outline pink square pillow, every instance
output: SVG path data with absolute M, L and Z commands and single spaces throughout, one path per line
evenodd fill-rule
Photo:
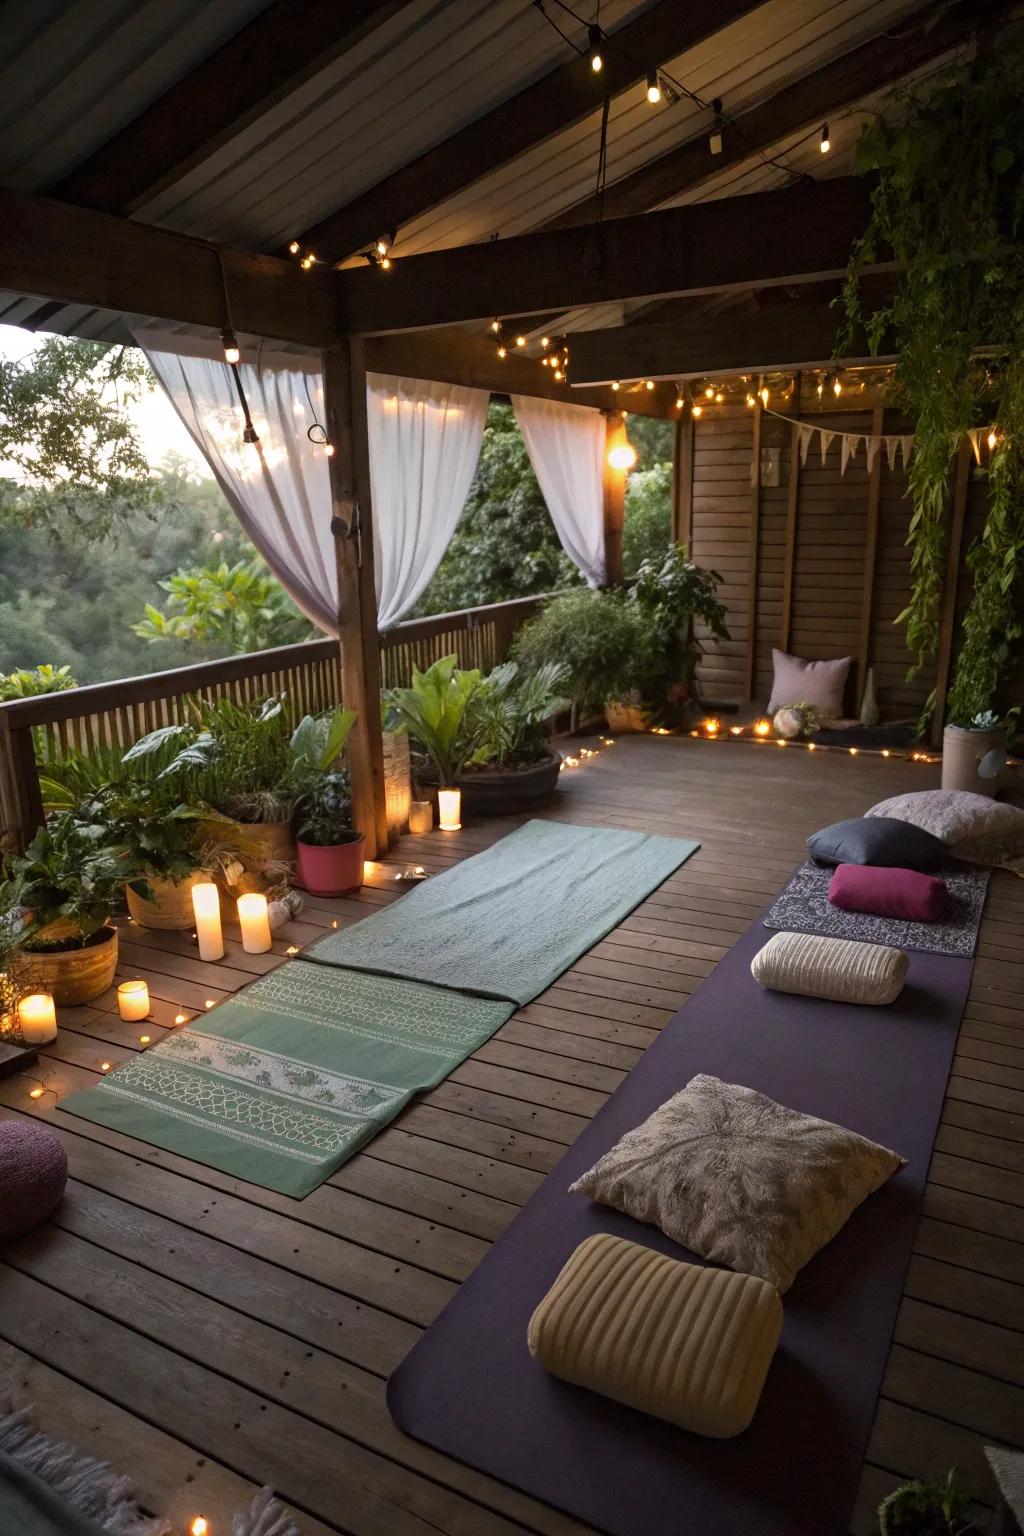
M 816 705 L 825 721 L 842 718 L 844 693 L 852 659 L 848 657 L 832 660 L 808 661 L 773 648 L 773 680 L 768 713 L 773 714 L 784 707 L 806 703 Z
M 841 864 L 836 867 L 829 886 L 828 898 L 831 903 L 844 910 L 913 921 L 932 922 L 942 917 L 949 899 L 948 888 L 944 880 L 911 869 L 863 865 Z

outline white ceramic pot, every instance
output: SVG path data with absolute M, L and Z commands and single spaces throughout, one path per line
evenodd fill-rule
M 1006 752 L 1007 734 L 1004 726 L 987 732 L 949 725 L 944 728 L 941 787 L 945 790 L 965 790 L 992 797 L 997 794 L 1004 776 L 999 767 L 997 754 Z

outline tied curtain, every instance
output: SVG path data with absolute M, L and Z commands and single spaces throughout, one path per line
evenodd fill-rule
M 135 331 L 136 341 L 250 539 L 299 608 L 325 633 L 338 634 L 337 578 L 328 461 L 324 446 L 308 440 L 308 427 L 324 421 L 323 383 L 317 360 L 262 348 L 237 367 L 260 442 L 242 442 L 242 415 L 232 375 L 219 347 L 146 327 Z M 485 425 L 488 395 L 485 391 L 370 373 L 366 382 L 378 624 L 382 631 L 392 626 L 414 605 L 436 570 L 454 532 L 475 471 Z
M 604 508 L 605 418 L 594 408 L 513 394 L 512 403 L 536 476 L 562 546 L 593 588 L 605 581 Z

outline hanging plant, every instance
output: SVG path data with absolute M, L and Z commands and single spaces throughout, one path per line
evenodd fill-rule
M 1024 572 L 1024 252 L 1019 244 L 1024 213 L 1024 36 L 1019 25 L 996 34 L 973 60 L 958 63 L 935 80 L 895 93 L 890 111 L 868 124 L 858 147 L 858 168 L 877 175 L 869 227 L 853 252 L 842 299 L 846 320 L 836 354 L 849 349 L 858 326 L 865 325 L 872 349 L 898 352 L 891 402 L 914 416 L 916 439 L 908 476 L 913 508 L 907 541 L 911 551 L 912 590 L 909 603 L 896 622 L 904 623 L 916 673 L 937 651 L 940 602 L 945 579 L 948 510 L 954 457 L 967 431 L 996 425 L 987 463 L 990 497 L 986 523 L 967 555 L 973 587 L 948 706 L 950 720 L 963 724 L 991 706 L 1004 664 L 1022 629 L 1019 616 Z M 902 266 L 892 296 L 865 315 L 859 275 L 864 267 L 893 253 Z M 926 720 L 935 706 L 934 694 L 926 707 Z

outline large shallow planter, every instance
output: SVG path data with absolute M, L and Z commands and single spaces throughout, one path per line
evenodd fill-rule
M 301 888 L 312 894 L 324 896 L 336 896 L 360 888 L 363 882 L 364 853 L 365 837 L 359 833 L 348 842 L 327 846 L 309 844 L 299 840 L 297 844 L 297 882 Z
M 540 762 L 521 769 L 486 769 L 465 771 L 456 777 L 454 785 L 461 791 L 461 810 L 463 818 L 467 818 L 528 812 L 548 803 L 557 791 L 561 762 L 561 756 L 551 748 Z M 432 791 L 431 798 L 436 800 L 437 778 L 428 765 L 417 768 L 417 779 L 421 786 Z
M 996 795 L 1002 782 L 1002 770 L 983 776 L 979 769 L 989 753 L 1006 751 L 1007 733 L 1005 726 L 989 731 L 972 730 L 948 724 L 944 729 L 941 785 L 944 790 L 965 790 L 992 797 Z
M 30 969 L 34 982 L 40 991 L 49 992 L 58 1005 L 71 1006 L 87 1003 L 105 992 L 113 984 L 118 958 L 118 933 L 114 927 L 104 927 L 79 947 L 60 950 L 26 950 L 26 969 Z
M 182 930 L 192 928 L 195 920 L 192 904 L 192 890 L 195 884 L 210 880 L 210 875 L 199 872 L 178 882 L 167 879 L 150 878 L 147 882 L 155 897 L 151 902 L 135 892 L 130 885 L 126 887 L 126 898 L 129 914 L 140 925 L 151 929 Z

